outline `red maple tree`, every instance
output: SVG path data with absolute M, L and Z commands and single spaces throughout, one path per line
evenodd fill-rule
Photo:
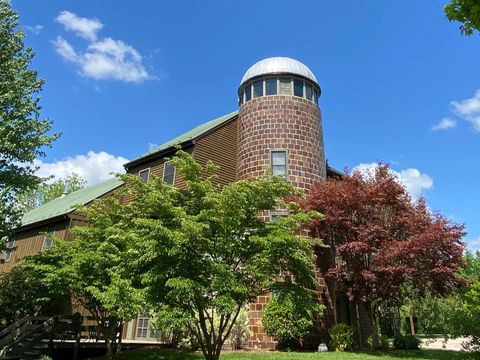
M 366 172 L 355 170 L 352 173 L 317 184 L 311 189 L 309 198 L 300 205 L 306 210 L 316 210 L 324 215 L 324 219 L 311 222 L 311 233 L 323 239 L 328 246 L 332 261 L 320 264 L 325 277 L 344 283 L 350 301 L 361 302 L 365 305 L 373 329 L 377 329 L 376 312 L 381 304 L 386 303 L 400 305 L 404 296 L 403 292 L 408 289 L 408 296 L 420 297 L 428 291 L 435 295 L 444 296 L 463 285 L 465 280 L 455 277 L 460 268 L 465 266 L 461 255 L 466 245 L 460 240 L 465 234 L 464 229 L 465 225 L 454 223 L 438 212 L 430 212 L 423 197 L 413 202 L 404 186 L 399 183 L 396 177 L 389 169 L 389 165 L 379 162 L 377 166 Z M 374 346 L 378 347 L 378 331 L 372 331 Z

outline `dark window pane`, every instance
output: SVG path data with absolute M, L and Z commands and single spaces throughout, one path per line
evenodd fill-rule
M 267 79 L 266 82 L 266 95 L 276 95 L 277 93 L 277 79 Z
M 142 180 L 145 184 L 148 180 L 149 176 L 149 169 L 141 171 L 140 171 L 139 175 L 142 179 Z
M 165 163 L 164 173 L 163 180 L 165 182 L 168 184 L 173 185 L 174 181 L 174 176 L 175 170 L 173 166 L 169 163 Z
M 306 98 L 311 101 L 312 101 L 312 86 L 308 84 L 305 84 Z
M 303 97 L 303 82 L 295 80 L 294 81 L 294 95 L 299 97 Z
M 291 95 L 292 93 L 291 84 L 291 80 L 289 79 L 280 79 L 280 94 L 287 95 Z
M 253 84 L 254 92 L 254 98 L 260 97 L 263 96 L 263 81 L 260 81 Z
M 314 101 L 317 105 L 318 103 L 318 94 L 316 90 L 314 93 Z
M 46 247 L 48 247 L 52 245 L 53 241 L 51 238 L 55 232 L 55 225 L 51 225 L 53 226 L 49 226 L 47 230 L 47 234 L 45 235 L 44 244 L 43 246 Z
M 244 101 L 250 101 L 251 99 L 251 87 L 250 85 L 246 87 L 245 90 L 246 100 Z
M 12 237 L 8 242 L 6 247 L 8 248 L 6 249 L 12 249 L 14 246 L 15 241 L 15 237 Z M 4 260 L 7 261 L 9 261 L 11 257 L 11 252 L 5 252 L 4 256 Z

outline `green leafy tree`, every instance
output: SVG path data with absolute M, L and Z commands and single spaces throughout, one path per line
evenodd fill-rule
M 10 2 L 6 1 L 0 1 L 0 135 L 0 251 L 4 250 L 6 241 L 14 228 L 18 226 L 22 214 L 16 203 L 16 197 L 29 189 L 35 188 L 41 182 L 41 178 L 35 175 L 36 167 L 32 165 L 34 160 L 45 155 L 41 148 L 50 146 L 58 138 L 58 134 L 47 135 L 51 128 L 52 122 L 48 119 L 40 120 L 39 96 L 35 96 L 42 90 L 44 79 L 37 79 L 37 71 L 29 69 L 31 61 L 35 54 L 30 46 L 25 48 L 22 40 L 25 35 L 22 29 L 18 29 L 18 14 L 12 10 Z
M 469 36 L 473 34 L 475 30 L 480 32 L 480 2 L 477 0 L 451 0 L 451 4 L 445 5 L 444 10 L 446 17 L 449 21 L 458 21 L 463 24 L 460 28 L 462 35 Z
M 462 270 L 462 277 L 469 280 L 470 284 L 466 287 L 458 294 L 458 298 L 462 305 L 458 307 L 452 313 L 446 325 L 445 334 L 447 338 L 452 338 L 465 337 L 468 339 L 462 344 L 466 350 L 480 351 L 480 323 L 478 319 L 480 319 L 480 253 L 478 250 L 474 255 L 468 251 L 464 257 L 468 266 Z
M 18 200 L 21 210 L 25 213 L 51 201 L 52 200 L 60 197 L 64 194 L 66 183 L 69 180 L 69 185 L 67 195 L 86 187 L 88 182 L 76 173 L 72 173 L 70 176 L 62 177 L 52 183 L 47 183 L 47 181 L 43 181 L 38 187 L 18 196 Z
M 152 175 L 146 184 L 138 176 L 128 175 L 119 176 L 128 184 L 122 192 L 135 195 L 131 203 L 123 207 L 122 217 L 113 226 L 121 231 L 118 236 L 134 238 L 137 245 L 134 251 L 136 259 L 133 269 L 141 279 L 145 297 L 150 309 L 157 310 L 157 319 L 167 325 L 171 322 L 176 327 L 185 326 L 197 338 L 206 360 L 215 360 L 219 358 L 222 346 L 231 333 L 244 305 L 255 302 L 257 296 L 275 289 L 279 296 L 287 290 L 306 303 L 314 301 L 316 283 L 313 277 L 312 247 L 317 242 L 312 239 L 295 235 L 312 216 L 319 216 L 314 212 L 308 215 L 300 211 L 289 217 L 287 222 L 264 222 L 256 216 L 261 212 L 271 210 L 282 203 L 281 199 L 292 194 L 294 188 L 288 183 L 276 177 L 265 177 L 232 183 L 220 189 L 213 185 L 210 178 L 204 178 L 204 169 L 185 152 L 179 151 L 171 161 L 178 175 L 184 178 L 187 187 L 179 190 Z M 285 286 L 277 275 L 288 271 L 296 280 Z M 209 162 L 205 170 L 212 171 L 217 168 Z
M 266 306 L 262 319 L 262 325 L 265 331 L 268 336 L 276 336 L 278 340 L 280 348 L 286 348 L 291 349 L 298 348 L 300 338 L 307 337 L 314 325 L 313 322 L 316 315 L 323 313 L 325 306 L 311 301 L 308 294 L 300 294 L 299 291 L 290 293 L 286 289 L 279 295 L 273 297 Z M 291 285 L 290 280 L 278 285 L 286 287 Z

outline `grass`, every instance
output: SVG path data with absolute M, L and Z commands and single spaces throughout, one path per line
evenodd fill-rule
M 295 352 L 269 352 L 271 351 L 259 352 L 254 350 L 246 352 L 227 352 L 220 356 L 220 360 L 272 360 L 276 359 L 285 360 L 308 360 L 312 359 L 321 360 L 352 360 L 409 359 L 413 360 L 420 359 L 443 360 L 467 360 L 480 359 L 480 355 L 463 352 L 442 350 L 429 350 L 377 352 L 330 352 L 326 353 L 306 352 L 299 353 Z M 204 359 L 201 353 L 182 352 L 156 349 L 140 349 L 138 350 L 125 351 L 114 356 L 114 360 L 200 360 Z M 105 358 L 97 358 L 94 360 L 101 360 Z

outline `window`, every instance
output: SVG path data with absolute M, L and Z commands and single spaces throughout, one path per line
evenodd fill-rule
M 144 170 L 143 170 L 139 172 L 139 176 L 141 177 L 143 182 L 146 183 L 148 181 L 149 177 L 149 173 L 150 169 L 146 169 Z
M 311 101 L 312 101 L 312 86 L 308 84 L 305 84 L 306 98 L 307 99 Z
M 303 82 L 301 81 L 294 80 L 294 95 L 299 97 L 303 97 Z
M 280 94 L 285 95 L 290 95 L 292 94 L 291 81 L 290 79 L 280 79 Z
M 263 81 L 258 81 L 253 84 L 254 94 L 254 98 L 260 97 L 263 96 Z
M 52 244 L 53 243 L 52 238 L 55 232 L 55 225 L 50 225 L 47 230 L 47 234 L 45 236 L 43 247 L 50 247 Z
M 15 241 L 15 237 L 11 237 L 8 242 L 6 248 L 8 249 L 12 249 L 14 246 Z M 7 261 L 9 261 L 11 257 L 11 252 L 5 252 L 4 256 L 4 260 Z
M 251 87 L 250 85 L 245 88 L 245 102 L 250 101 L 251 99 L 252 94 L 251 93 Z
M 289 215 L 285 214 L 271 214 L 271 221 L 272 221 L 276 222 L 280 220 L 280 218 L 285 218 Z
M 277 79 L 268 79 L 264 82 L 266 82 L 266 95 L 276 95 L 277 93 Z
M 282 150 L 280 151 L 272 151 L 271 154 L 271 162 L 272 174 L 275 176 L 287 175 L 287 152 L 286 150 Z
M 315 91 L 314 94 L 314 100 L 315 104 L 319 105 L 318 104 L 318 100 L 319 96 L 317 91 Z
M 174 166 L 167 162 L 164 167 L 163 180 L 166 183 L 172 185 L 174 184 L 174 179 L 175 171 Z

